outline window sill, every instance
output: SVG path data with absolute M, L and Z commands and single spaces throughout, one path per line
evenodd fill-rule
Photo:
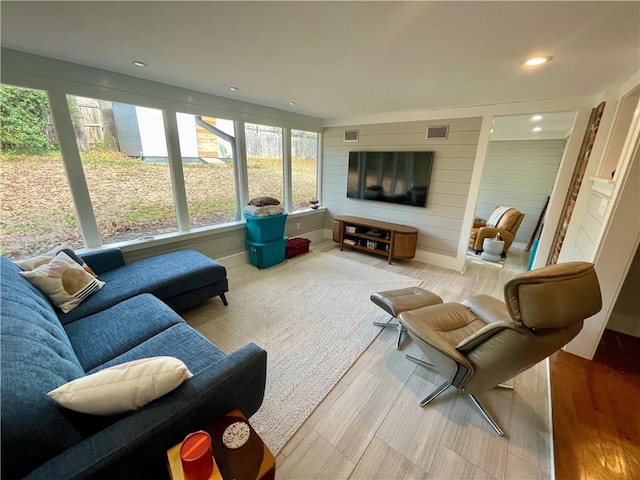
M 169 244 L 201 237 L 209 236 L 225 232 L 233 231 L 245 228 L 246 221 L 244 220 L 231 222 L 220 225 L 214 225 L 205 227 L 201 227 L 188 232 L 175 232 L 152 236 L 148 236 L 135 240 L 105 244 L 100 247 L 91 249 L 78 249 L 79 254 L 90 251 L 97 251 L 110 248 L 119 248 L 124 252 L 131 252 Z M 289 218 L 311 215 L 326 212 L 326 207 L 320 207 L 317 209 L 308 209 L 296 211 L 289 214 Z

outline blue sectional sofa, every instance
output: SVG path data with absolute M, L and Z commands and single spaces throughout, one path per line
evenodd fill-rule
M 67 314 L 53 308 L 46 297 L 19 274 L 19 267 L 3 257 L 0 264 L 1 353 L 1 405 L 2 479 L 7 480 L 26 477 L 32 479 L 124 479 L 167 478 L 166 450 L 183 439 L 189 433 L 206 427 L 229 411 L 238 408 L 248 417 L 257 411 L 263 400 L 266 375 L 266 352 L 254 344 L 249 344 L 228 355 L 187 324 L 175 311 L 190 307 L 218 294 L 223 300 L 227 287 L 226 271 L 222 265 L 194 251 L 182 251 L 161 255 L 125 265 L 121 251 L 113 249 L 84 255 L 84 259 L 105 283 L 104 287 Z M 77 378 L 120 363 L 155 356 L 173 356 L 182 360 L 194 375 L 175 390 L 132 413 L 112 416 L 95 416 L 67 410 L 47 398 L 47 392 Z

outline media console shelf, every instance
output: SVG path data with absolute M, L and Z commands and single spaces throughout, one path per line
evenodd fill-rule
M 358 250 L 376 253 L 387 257 L 389 265 L 393 258 L 404 259 L 414 258 L 417 244 L 418 229 L 414 227 L 350 216 L 336 216 L 333 220 L 333 241 L 339 243 L 341 252 L 345 246 Z

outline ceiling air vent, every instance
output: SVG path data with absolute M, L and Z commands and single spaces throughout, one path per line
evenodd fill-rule
M 359 135 L 359 131 L 357 130 L 346 130 L 345 132 L 344 130 L 343 142 L 358 142 Z
M 449 125 L 442 126 L 427 126 L 426 139 L 447 139 L 448 135 Z

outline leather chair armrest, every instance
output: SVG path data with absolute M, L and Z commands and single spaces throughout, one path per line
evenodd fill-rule
M 462 304 L 486 323 L 503 322 L 513 322 L 505 303 L 489 295 L 477 295 L 464 300 Z
M 529 333 L 526 329 L 511 322 L 496 321 L 485 326 L 456 345 L 456 350 L 463 353 L 467 353 L 469 352 L 479 345 L 483 343 L 496 334 L 506 329 L 516 330 L 525 333 Z

